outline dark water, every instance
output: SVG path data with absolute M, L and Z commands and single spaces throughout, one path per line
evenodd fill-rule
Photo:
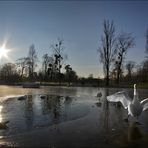
M 148 143 L 148 111 L 143 112 L 139 118 L 140 125 L 135 123 L 136 119 L 129 117 L 129 123 L 124 122 L 123 119 L 127 116 L 127 112 L 119 103 L 119 105 L 107 102 L 106 97 L 108 95 L 121 90 L 125 90 L 128 91 L 131 97 L 133 93 L 133 89 L 101 88 L 97 88 L 65 87 L 41 87 L 41 89 L 23 89 L 18 87 L 14 87 L 0 86 L 0 95 L 1 103 L 0 118 L 1 122 L 8 121 L 10 122 L 7 124 L 8 128 L 4 130 L 0 129 L 0 142 L 1 146 L 14 147 L 58 147 L 106 147 L 134 147 L 135 145 L 139 147 L 145 147 Z M 138 90 L 139 94 L 139 98 L 143 99 L 148 97 L 148 91 L 145 89 Z M 22 100 L 18 100 L 18 95 L 27 95 L 26 99 Z M 96 97 L 96 96 L 99 91 L 102 95 L 100 98 Z
M 46 95 L 46 98 L 41 99 L 39 95 L 30 95 L 24 100 L 18 100 L 18 98 L 13 98 L 3 103 L 3 108 L 1 112 L 2 114 L 2 119 L 5 121 L 10 121 L 9 125 L 9 129 L 4 131 L 5 135 L 10 135 L 28 131 L 33 130 L 37 128 L 48 126 L 71 120 L 74 120 L 82 117 L 86 115 L 90 112 L 90 107 L 87 103 L 87 102 L 82 103 L 77 97 L 62 96 L 54 95 Z

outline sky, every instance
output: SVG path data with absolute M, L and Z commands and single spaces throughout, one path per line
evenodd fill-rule
M 122 32 L 132 33 L 133 37 L 135 37 L 135 46 L 129 50 L 126 57 L 125 62 L 130 61 L 135 61 L 138 65 L 144 60 L 145 56 L 145 46 L 146 42 L 145 35 L 146 31 L 148 28 L 148 16 L 147 18 L 148 10 L 148 2 L 143 0 L 143 1 L 101 1 L 92 1 L 86 0 L 88 1 L 20 1 L 0 1 L 0 47 L 6 41 L 6 47 L 11 50 L 8 54 L 9 59 L 0 58 L 0 64 L 8 62 L 15 62 L 19 58 L 27 56 L 29 49 L 30 45 L 34 44 L 38 54 L 39 60 L 41 63 L 43 54 L 48 53 L 50 56 L 52 53 L 52 49 L 50 48 L 52 44 L 56 43 L 57 39 L 59 38 L 63 39 L 65 48 L 64 53 L 68 55 L 68 59 L 65 62 L 65 64 L 70 64 L 79 76 L 83 76 L 87 77 L 89 74 L 93 74 L 95 78 L 96 77 L 102 77 L 103 73 L 102 66 L 99 59 L 99 55 L 97 51 L 102 42 L 100 42 L 103 28 L 103 23 L 104 19 L 113 20 L 116 28 L 116 33 L 118 34 Z

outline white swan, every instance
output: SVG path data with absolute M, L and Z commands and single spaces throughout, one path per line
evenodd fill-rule
M 128 118 L 130 114 L 132 116 L 134 117 L 137 117 L 138 119 L 138 117 L 142 112 L 143 111 L 147 110 L 148 108 L 148 98 L 143 100 L 140 102 L 138 98 L 138 95 L 136 89 L 136 84 L 134 84 L 134 95 L 133 99 L 130 98 L 126 92 L 122 91 L 123 92 L 118 92 L 112 95 L 108 96 L 107 95 L 107 100 L 111 102 L 121 102 L 125 109 L 128 109 Z

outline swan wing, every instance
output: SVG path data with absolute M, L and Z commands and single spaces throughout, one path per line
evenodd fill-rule
M 132 100 L 125 91 L 120 91 L 122 92 L 118 92 L 109 96 L 107 96 L 107 100 L 111 102 L 121 102 L 124 108 L 127 109 L 129 104 L 130 104 Z
M 140 103 L 143 107 L 143 111 L 147 110 L 148 108 L 148 98 L 145 99 L 140 102 Z

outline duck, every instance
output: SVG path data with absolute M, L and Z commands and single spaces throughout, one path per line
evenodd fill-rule
M 18 100 L 23 100 L 27 99 L 27 95 L 22 96 L 18 97 Z
M 148 108 L 148 98 L 145 99 L 140 102 L 139 99 L 136 87 L 136 84 L 134 84 L 134 90 L 133 99 L 130 98 L 127 92 L 123 91 L 117 92 L 114 94 L 107 96 L 107 100 L 110 102 L 121 102 L 121 104 L 122 104 L 124 108 L 128 110 L 128 115 L 126 119 L 124 120 L 128 122 L 128 120 L 129 116 L 136 117 L 138 121 L 138 118 L 141 114 L 142 112 L 147 110 Z
M 102 97 L 102 93 L 100 92 L 98 92 L 97 95 L 97 97 L 100 97 L 98 98 Z
M 46 99 L 47 97 L 47 95 L 40 95 L 41 100 L 42 99 Z

